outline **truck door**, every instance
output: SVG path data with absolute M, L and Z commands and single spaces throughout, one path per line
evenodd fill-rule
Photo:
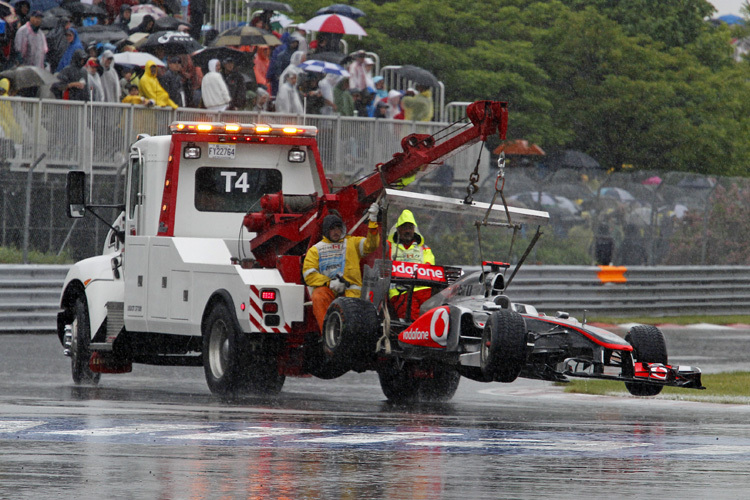
M 143 156 L 140 149 L 136 148 L 136 152 L 131 154 L 127 180 L 126 234 L 135 236 L 141 234 L 141 230 L 143 226 Z
M 144 157 L 140 149 L 136 148 L 131 154 L 127 176 L 127 189 L 125 217 L 125 229 L 126 233 L 124 258 L 125 282 L 125 318 L 129 323 L 128 328 L 138 331 L 146 331 L 145 315 L 148 302 L 146 282 L 146 265 L 148 261 L 148 237 L 142 235 L 144 228 L 144 214 L 143 205 L 145 200 L 143 189 Z

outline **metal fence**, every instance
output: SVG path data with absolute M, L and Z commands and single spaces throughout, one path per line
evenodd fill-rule
M 539 311 L 549 314 L 565 311 L 582 321 L 585 312 L 589 319 L 593 316 L 634 317 L 655 317 L 693 315 L 750 315 L 750 267 L 734 266 L 700 267 L 631 267 L 625 273 L 626 283 L 603 283 L 598 277 L 601 268 L 586 266 L 525 266 L 519 273 L 507 291 L 512 301 L 534 305 Z M 0 265 L 0 333 L 51 333 L 55 331 L 59 299 L 64 278 L 69 266 L 44 266 Z M 477 267 L 466 267 L 463 271 L 472 272 Z
M 0 137 L 0 245 L 21 247 L 25 240 L 35 250 L 55 253 L 65 248 L 76 260 L 99 252 L 107 229 L 89 217 L 75 224 L 64 217 L 64 173 L 72 169 L 83 169 L 92 174 L 93 203 L 122 203 L 123 170 L 129 146 L 140 132 L 153 135 L 168 133 L 168 124 L 175 120 L 198 120 L 315 125 L 319 130 L 318 141 L 326 174 L 336 186 L 343 186 L 368 173 L 401 150 L 400 139 L 411 133 L 455 132 L 461 125 L 430 122 L 410 122 L 352 117 L 239 112 L 213 113 L 198 109 L 157 109 L 120 104 L 88 104 L 66 101 L 6 97 L 0 104 L 5 107 Z M 750 182 L 746 179 L 709 177 L 677 172 L 609 172 L 605 169 L 549 168 L 543 157 L 509 157 L 505 173 L 505 195 L 510 204 L 548 210 L 553 222 L 541 244 L 566 248 L 572 254 L 534 260 L 541 263 L 590 265 L 594 263 L 636 265 L 750 265 L 750 201 Z M 473 169 L 479 168 L 480 190 L 473 199 L 489 202 L 495 191 L 498 170 L 493 156 L 478 143 L 448 159 L 436 172 L 417 181 L 409 189 L 463 198 Z M 475 255 L 451 255 L 453 262 L 476 263 Z M 437 218 L 432 238 L 441 237 L 446 226 Z M 30 176 L 27 170 L 44 154 Z M 467 227 L 467 238 L 474 238 L 471 227 Z M 28 179 L 33 188 L 27 198 Z

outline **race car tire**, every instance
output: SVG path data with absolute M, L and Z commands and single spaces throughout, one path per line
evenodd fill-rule
M 357 298 L 347 297 L 339 297 L 333 301 L 329 307 L 324 320 L 323 331 L 323 348 L 327 363 L 341 369 L 348 369 L 355 366 L 363 361 L 369 353 L 374 353 L 379 329 L 379 322 L 377 311 L 372 303 Z
M 236 319 L 224 302 L 220 301 L 213 305 L 202 327 L 203 360 L 205 376 L 208 386 L 212 393 L 222 395 L 227 395 L 239 392 L 242 387 L 243 376 L 241 339 L 239 327 L 236 323 Z
M 526 361 L 527 330 L 524 318 L 518 312 L 502 309 L 492 313 L 484 327 L 480 352 L 480 366 L 485 376 L 489 379 L 505 383 L 513 382 L 519 375 Z
M 406 363 L 400 366 L 395 360 L 391 360 L 378 367 L 377 371 L 382 391 L 388 400 L 393 403 L 404 403 L 416 401 L 419 395 L 419 380 L 414 377 L 410 365 Z
M 79 297 L 76 301 L 74 307 L 74 317 L 72 325 L 72 336 L 70 349 L 71 353 L 71 368 L 73 381 L 77 385 L 97 385 L 100 379 L 101 374 L 93 372 L 90 368 L 89 363 L 91 356 L 90 346 L 91 338 L 90 321 L 86 302 L 84 297 Z
M 443 402 L 450 400 L 455 394 L 459 385 L 461 376 L 454 367 L 447 365 L 435 365 L 432 371 L 432 378 L 420 379 L 419 396 L 420 401 Z
M 642 362 L 668 364 L 668 357 L 666 344 L 663 333 L 656 326 L 646 325 L 636 325 L 626 334 L 625 339 L 634 349 L 633 354 L 634 361 Z M 637 396 L 656 396 L 661 392 L 663 387 L 659 385 L 630 382 L 625 382 L 626 387 L 631 394 Z
M 419 401 L 426 402 L 442 402 L 450 400 L 455 394 L 460 381 L 460 375 L 453 366 L 443 365 L 419 366 L 409 362 L 401 364 L 393 360 L 378 367 L 377 371 L 382 390 L 387 399 L 393 403 L 407 403 Z M 420 377 L 415 376 L 415 371 L 422 372 Z

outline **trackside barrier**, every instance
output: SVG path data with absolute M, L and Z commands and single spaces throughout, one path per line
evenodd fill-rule
M 625 273 L 627 281 L 619 283 L 603 283 L 599 277 L 600 268 L 593 266 L 525 266 L 515 278 L 506 292 L 512 301 L 534 305 L 540 311 L 551 315 L 558 311 L 565 311 L 582 320 L 584 309 L 589 316 L 649 316 L 653 317 L 691 315 L 750 315 L 750 266 L 628 267 Z M 56 316 L 61 288 L 69 266 L 59 265 L 0 265 L 0 333 L 54 333 L 56 325 Z M 464 273 L 478 270 L 479 266 L 465 266 Z

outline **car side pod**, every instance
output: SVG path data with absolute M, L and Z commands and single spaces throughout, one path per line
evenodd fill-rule
M 705 389 L 701 382 L 701 371 L 699 368 L 687 366 L 674 366 L 657 363 L 636 362 L 634 365 L 634 379 L 670 386 L 698 389 Z

